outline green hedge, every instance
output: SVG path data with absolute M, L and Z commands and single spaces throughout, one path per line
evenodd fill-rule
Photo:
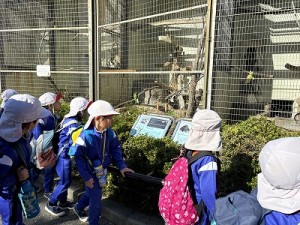
M 238 190 L 251 191 L 256 185 L 256 176 L 260 171 L 258 161 L 258 156 L 261 149 L 268 141 L 282 137 L 295 136 L 300 136 L 300 132 L 292 132 L 276 126 L 273 122 L 264 117 L 251 117 L 247 120 L 233 125 L 222 124 L 222 132 L 223 148 L 220 154 L 222 165 L 220 180 L 221 193 L 226 194 Z M 126 160 L 129 167 L 133 168 L 136 172 L 144 174 L 149 174 L 157 177 L 164 178 L 171 166 L 171 159 L 179 155 L 179 146 L 168 138 L 161 139 L 157 139 L 141 136 L 133 138 L 129 136 L 129 131 L 140 112 L 137 108 L 129 108 L 128 111 L 120 115 L 114 123 L 114 127 L 122 139 L 124 152 L 126 156 Z M 152 187 L 152 190 L 148 183 L 143 185 L 130 181 L 126 189 L 124 186 L 127 180 L 122 180 L 123 189 L 117 191 L 119 197 L 123 195 L 122 200 L 126 201 L 129 205 L 133 205 L 139 210 L 146 208 L 144 204 L 148 205 L 151 209 L 145 212 L 157 213 L 157 198 L 159 189 Z M 135 189 L 139 186 L 144 193 L 143 199 L 147 202 L 136 199 L 138 195 L 129 194 L 129 189 Z M 114 189 L 106 190 L 106 194 L 116 193 Z M 112 182 L 118 183 L 114 178 L 112 178 Z M 124 191 L 126 197 L 124 198 Z
M 261 149 L 268 141 L 283 137 L 296 136 L 300 136 L 300 132 L 292 132 L 276 126 L 273 122 L 264 117 L 250 117 L 248 120 L 231 125 L 223 123 L 222 130 L 223 149 L 220 154 L 222 165 L 220 178 L 221 192 L 225 194 L 238 190 L 251 191 L 256 185 L 256 179 L 257 175 L 260 171 L 258 161 L 258 156 Z M 178 156 L 180 147 L 169 138 L 160 139 L 156 139 L 145 136 L 132 137 L 128 134 L 139 114 L 148 112 L 143 108 L 134 106 L 122 109 L 121 115 L 114 117 L 113 128 L 117 133 L 121 141 L 126 159 L 127 165 L 139 173 L 150 175 L 164 179 L 172 164 L 171 159 Z M 158 214 L 157 202 L 159 187 L 150 185 L 146 183 L 124 179 L 116 174 L 110 174 L 109 179 L 109 184 L 104 190 L 104 194 L 124 202 L 137 210 L 154 214 Z M 62 116 L 68 112 L 68 105 L 64 104 L 60 112 Z
M 296 136 L 300 136 L 300 132 L 292 132 L 276 126 L 274 122 L 264 117 L 251 117 L 247 120 L 233 125 L 223 125 L 222 132 L 223 149 L 221 153 L 222 171 L 220 179 L 221 181 L 221 191 L 225 193 L 229 193 L 233 191 L 241 189 L 247 191 L 251 191 L 257 184 L 256 176 L 260 171 L 258 161 L 258 155 L 264 145 L 269 141 L 283 137 Z
M 179 150 L 179 146 L 173 142 L 170 138 L 156 139 L 149 137 L 145 136 L 129 137 L 123 144 L 123 149 L 126 156 L 127 165 L 134 170 L 140 173 L 145 174 L 149 174 L 156 177 L 164 177 L 169 170 L 171 166 L 170 159 L 174 158 L 178 156 Z

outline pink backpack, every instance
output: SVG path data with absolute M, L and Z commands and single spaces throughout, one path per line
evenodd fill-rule
M 164 186 L 160 191 L 158 204 L 160 213 L 164 220 L 167 225 L 192 225 L 196 223 L 199 218 L 191 195 L 188 186 L 188 159 L 184 157 L 180 157 L 175 163 L 172 167 L 165 179 Z

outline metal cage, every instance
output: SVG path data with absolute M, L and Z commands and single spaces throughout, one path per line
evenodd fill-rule
M 224 119 L 232 121 L 237 121 L 245 119 L 252 115 L 260 114 L 264 116 L 285 118 L 290 121 L 298 111 L 298 99 L 300 95 L 300 81 L 299 77 L 300 55 L 300 38 L 299 34 L 300 28 L 300 1 L 290 1 L 276 0 L 260 1 L 256 0 L 252 1 L 248 1 L 218 0 L 214 6 L 213 37 L 213 59 L 210 60 L 211 70 L 209 74 L 211 81 L 210 89 L 211 93 L 208 97 L 212 108 L 219 112 Z

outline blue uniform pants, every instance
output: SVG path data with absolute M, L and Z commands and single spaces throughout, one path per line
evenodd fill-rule
M 55 167 L 47 168 L 44 170 L 44 191 L 45 193 L 49 193 L 52 192 L 54 180 L 55 170 L 56 167 L 54 166 Z
M 99 222 L 101 214 L 101 207 L 102 191 L 102 187 L 101 189 L 96 178 L 95 176 L 94 181 L 94 187 L 92 188 L 85 187 L 85 192 L 83 196 L 80 199 L 77 206 L 77 209 L 81 211 L 82 210 L 89 205 L 89 225 L 97 225 L 101 224 Z
M 60 180 L 57 185 L 50 198 L 50 203 L 55 204 L 59 201 L 59 202 L 64 203 L 67 201 L 67 191 L 69 187 L 71 184 L 71 177 L 72 163 L 70 158 L 67 153 L 62 153 L 58 159 L 57 161 L 56 168 L 56 172 Z
M 17 196 L 14 196 L 15 199 L 14 200 L 12 195 L 11 198 L 3 199 L 5 198 L 0 197 L 0 215 L 2 219 L 2 225 L 23 225 L 22 218 L 22 211 L 21 204 L 17 198 Z

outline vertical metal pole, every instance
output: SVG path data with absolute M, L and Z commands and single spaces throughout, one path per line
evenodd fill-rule
M 94 100 L 94 88 L 93 69 L 93 59 L 92 61 L 93 55 L 93 49 L 92 42 L 93 44 L 92 37 L 93 39 L 92 30 L 93 10 L 92 4 L 93 0 L 88 0 L 88 49 L 89 61 L 88 59 L 89 65 L 89 98 Z
M 127 69 L 128 67 L 128 61 L 129 47 L 128 27 L 128 23 L 123 23 L 125 24 L 120 24 L 121 38 L 121 50 L 119 54 L 121 59 L 121 69 Z M 128 5 L 129 5 L 128 1 L 122 1 L 121 5 L 122 9 L 121 14 L 121 21 L 126 21 L 128 18 Z
M 207 19 L 206 43 L 205 50 L 205 59 L 204 80 L 204 88 L 203 92 L 205 95 L 202 105 L 209 110 L 211 106 L 211 100 L 212 78 L 213 61 L 214 51 L 214 40 L 215 30 L 216 12 L 217 0 L 208 0 Z
M 97 37 L 96 33 L 97 29 L 97 24 L 94 22 L 98 20 L 97 19 L 95 15 L 97 1 L 89 0 L 88 1 L 88 31 L 89 35 L 88 39 L 89 61 L 89 98 L 93 100 L 97 99 L 98 94 L 97 87 L 97 58 Z
M 49 30 L 49 59 L 51 68 L 55 68 L 56 64 L 56 55 L 55 38 L 55 31 L 53 30 Z M 48 3 L 48 9 L 49 17 L 47 17 L 47 21 L 48 25 L 50 25 L 51 29 L 53 26 L 53 21 L 56 17 L 55 12 L 55 4 L 53 0 L 49 0 Z
M 100 97 L 101 89 L 100 91 L 101 83 L 101 76 L 98 72 L 100 71 L 101 65 L 101 44 L 100 46 L 101 40 L 101 31 L 102 30 L 98 29 L 100 23 L 102 23 L 102 21 L 100 21 L 99 17 L 102 16 L 101 13 L 104 14 L 103 11 L 100 11 L 101 8 L 104 1 L 105 0 L 100 0 L 102 1 L 95 1 L 94 18 L 94 37 L 95 43 L 93 44 L 97 47 L 95 50 L 95 83 L 95 94 L 96 100 L 100 98 L 101 96 Z
M 5 69 L 3 68 L 4 64 L 4 61 L 3 46 L 2 33 L 0 33 L 0 69 Z M 5 77 L 4 73 L 0 72 L 0 92 L 6 88 L 4 88 L 5 86 L 5 80 L 4 82 Z M 2 25 L 0 20 L 0 26 Z M 0 18 L 1 20 L 1 16 Z

